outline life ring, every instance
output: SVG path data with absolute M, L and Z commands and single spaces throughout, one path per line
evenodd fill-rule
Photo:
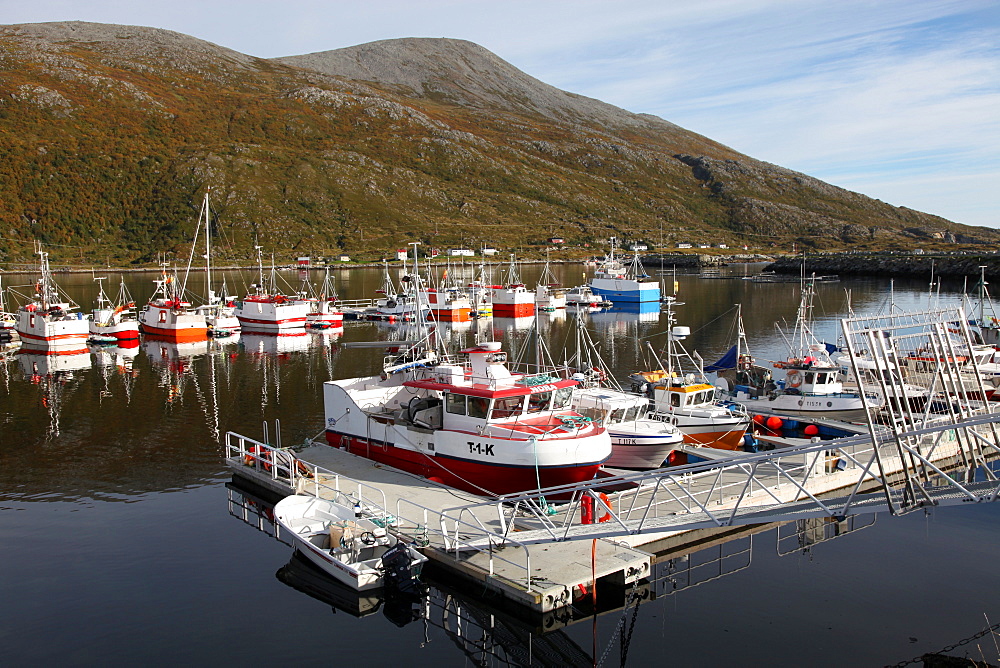
M 802 378 L 798 371 L 791 370 L 787 372 L 786 377 L 787 385 L 792 388 L 796 388 L 800 386 L 802 382 Z
M 601 501 L 607 508 L 611 508 L 611 504 L 609 498 L 606 493 L 600 492 L 598 495 Z M 598 522 L 601 523 L 609 521 L 612 517 L 610 512 L 605 512 L 605 514 L 599 518 L 598 517 Z

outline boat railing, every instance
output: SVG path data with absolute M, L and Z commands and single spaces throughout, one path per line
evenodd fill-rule
M 402 532 L 415 531 L 423 542 L 430 542 L 432 535 L 436 537 L 442 548 L 456 557 L 463 552 L 483 553 L 487 555 L 487 569 L 492 578 L 496 572 L 496 561 L 510 565 L 515 571 L 523 571 L 523 583 L 527 592 L 532 592 L 531 559 L 528 546 L 493 529 L 477 515 L 470 513 L 463 507 L 439 510 L 427 507 L 409 499 L 401 498 L 397 500 L 396 518 L 406 518 L 408 513 L 419 515 L 419 522 L 413 519 L 403 520 L 409 527 L 399 527 Z M 520 548 L 506 553 L 501 548 Z M 518 558 L 508 558 L 505 554 L 517 554 Z
M 352 506 L 359 503 L 361 508 L 377 516 L 380 514 L 384 517 L 388 515 L 385 493 L 379 488 L 329 470 L 298 458 L 293 451 L 272 446 L 233 432 L 227 432 L 225 440 L 227 461 L 240 463 L 254 470 L 257 474 L 271 478 L 274 482 L 287 487 L 293 492 L 300 492 Z

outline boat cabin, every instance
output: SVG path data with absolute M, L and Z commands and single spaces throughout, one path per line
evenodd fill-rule
M 414 397 L 406 407 L 406 418 L 414 424 L 430 429 L 465 430 L 478 433 L 491 423 L 543 424 L 557 411 L 569 411 L 577 381 L 543 374 L 532 376 L 512 373 L 506 365 L 508 354 L 500 349 L 500 343 L 486 343 L 461 352 L 468 355 L 468 365 L 446 362 L 425 369 L 416 377 L 403 382 L 404 386 L 423 391 Z
M 579 391 L 574 395 L 574 408 L 581 414 L 606 427 L 634 421 L 646 417 L 649 412 L 648 400 L 641 396 L 618 393 L 611 394 L 598 388 L 592 388 Z

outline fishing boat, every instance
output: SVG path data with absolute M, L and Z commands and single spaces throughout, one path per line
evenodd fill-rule
M 908 382 L 900 372 L 900 368 L 895 362 L 880 357 L 874 359 L 866 355 L 856 355 L 853 366 L 848 355 L 839 353 L 830 358 L 841 367 L 844 391 L 857 392 L 863 387 L 877 395 L 883 405 L 889 404 L 895 412 L 900 413 L 905 411 L 922 412 L 934 394 L 925 386 Z
M 535 296 L 535 304 L 537 309 L 544 312 L 550 312 L 566 308 L 567 304 L 566 292 L 556 280 L 550 268 L 549 260 L 547 251 L 545 265 L 536 285 Z
M 20 307 L 16 314 L 15 329 L 24 343 L 44 348 L 77 349 L 85 348 L 89 330 L 89 324 L 81 311 L 72 312 L 77 306 L 67 299 L 63 300 L 60 295 L 60 291 L 52 277 L 47 252 L 39 250 L 40 262 L 40 277 L 35 286 L 35 295 L 32 301 Z
M 103 283 L 104 277 L 94 277 L 100 288 L 95 302 L 96 308 L 92 310 L 89 320 L 89 333 L 91 342 L 97 342 L 96 337 L 110 337 L 110 342 L 115 343 L 120 340 L 135 340 L 139 338 L 139 323 L 133 311 L 135 304 L 128 292 L 123 279 L 120 280 L 119 292 L 117 301 L 113 302 L 108 298 L 103 289 Z
M 630 377 L 633 390 L 650 398 L 653 404 L 653 412 L 657 417 L 668 419 L 679 428 L 688 444 L 731 450 L 743 447 L 743 437 L 750 425 L 750 417 L 742 407 L 732 402 L 717 400 L 716 387 L 709 383 L 704 370 L 698 368 L 682 344 L 690 333 L 689 327 L 676 325 L 673 307 L 682 303 L 669 296 L 666 301 L 667 309 L 668 337 L 664 351 L 665 358 L 655 370 L 632 373 Z M 659 358 L 650 345 L 654 358 Z
M 573 407 L 581 413 L 597 421 L 607 429 L 612 445 L 612 454 L 604 465 L 613 468 L 644 470 L 661 467 L 678 445 L 684 442 L 684 435 L 670 420 L 649 410 L 649 402 L 645 397 L 608 388 L 592 387 L 578 389 L 573 395 Z
M 327 267 L 324 274 L 324 280 L 322 286 L 318 291 L 310 295 L 309 302 L 310 306 L 306 316 L 306 327 L 314 329 L 322 329 L 339 328 L 343 326 L 344 313 L 336 306 L 337 296 Z
M 571 378 L 570 369 L 533 366 L 511 369 L 499 342 L 486 342 L 461 351 L 457 360 L 418 346 L 401 349 L 386 357 L 379 375 L 324 382 L 325 429 L 328 442 L 352 453 L 477 494 L 502 494 L 591 480 L 612 452 L 608 430 L 571 408 L 573 392 L 580 382 Z
M 660 301 L 660 287 L 658 282 L 646 273 L 639 258 L 638 251 L 634 252 L 631 262 L 627 264 L 615 256 L 615 244 L 612 238 L 611 250 L 602 263 L 596 268 L 595 273 L 588 284 L 594 294 L 616 303 L 629 302 L 647 303 Z
M 426 303 L 429 310 L 429 317 L 438 322 L 466 322 L 471 320 L 473 308 L 471 296 L 467 290 L 459 288 L 453 281 L 449 281 L 450 267 L 446 267 L 439 282 L 436 286 L 422 287 L 420 297 L 423 303 Z
M 520 318 L 533 316 L 535 312 L 535 302 L 534 293 L 528 291 L 524 284 L 520 279 L 513 253 L 510 258 L 505 285 L 493 285 L 491 289 L 492 310 L 494 317 Z
M 265 284 L 261 247 L 257 246 L 259 277 L 257 283 L 251 285 L 247 296 L 236 303 L 234 313 L 244 331 L 275 334 L 295 333 L 305 327 L 310 306 L 308 302 L 300 299 L 298 295 L 287 296 L 279 292 L 277 288 L 276 269 L 272 260 L 269 280 Z
M 224 280 L 219 293 L 213 289 L 212 270 L 212 218 L 209 198 L 211 190 L 209 187 L 204 196 L 192 245 L 191 259 L 193 259 L 200 232 L 204 227 L 205 239 L 205 272 L 206 292 L 205 303 L 196 307 L 196 311 L 205 318 L 209 335 L 215 338 L 226 338 L 241 329 L 241 324 L 235 313 L 235 294 L 230 296 Z M 190 260 L 188 270 L 190 272 Z
M 606 463 L 607 467 L 624 469 L 641 470 L 658 468 L 671 457 L 677 446 L 684 442 L 684 436 L 671 420 L 650 411 L 649 400 L 644 396 L 623 391 L 612 374 L 607 372 L 608 367 L 578 313 L 575 319 L 576 352 L 568 361 L 577 370 L 572 377 L 581 384 L 573 393 L 573 407 L 582 414 L 602 424 L 608 431 L 612 444 L 612 454 Z
M 360 319 L 367 319 L 393 321 L 418 320 L 418 310 L 422 317 L 426 316 L 427 308 L 426 303 L 421 303 L 418 309 L 418 303 L 416 287 L 416 279 L 408 273 L 402 276 L 398 288 L 390 273 L 387 260 L 383 260 L 384 273 L 383 284 L 376 292 L 379 296 L 369 305 L 351 314 Z
M 15 314 L 7 310 L 4 293 L 4 289 L 2 285 L 2 276 L 0 276 L 0 337 L 13 331 L 16 325 L 17 318 Z
M 794 333 L 791 338 L 789 354 L 786 359 L 771 362 L 773 368 L 784 371 L 785 377 L 775 381 L 769 369 L 758 366 L 747 348 L 741 314 L 737 312 L 738 342 L 709 370 L 717 372 L 719 393 L 724 399 L 741 404 L 750 412 L 774 412 L 793 415 L 813 415 L 848 420 L 864 420 L 868 410 L 877 410 L 884 405 L 884 399 L 872 391 L 861 392 L 844 388 L 843 368 L 830 357 L 837 349 L 836 345 L 820 343 L 813 335 L 809 315 L 812 311 L 813 287 L 810 280 L 803 285 Z
M 167 264 L 162 264 L 161 278 L 154 280 L 155 286 L 154 294 L 139 315 L 139 322 L 142 333 L 159 339 L 178 343 L 202 341 L 207 339 L 208 326 L 203 315 L 193 309 L 191 303 L 184 298 L 184 290 L 177 278 L 176 274 L 168 274 L 166 270 Z
M 910 351 L 900 357 L 901 370 L 907 380 L 927 388 L 930 392 L 940 393 L 963 400 L 993 400 L 1000 385 L 1000 365 L 995 360 L 996 349 L 988 344 L 974 346 L 971 350 L 964 343 L 953 347 L 950 351 L 921 349 Z
M 591 289 L 589 285 L 581 285 L 569 289 L 565 294 L 567 307 L 582 309 L 590 309 L 609 308 L 613 306 L 613 302 L 605 298 L 594 293 Z
M 294 546 L 301 554 L 337 580 L 359 591 L 376 589 L 386 585 L 386 574 L 391 571 L 393 577 L 398 577 L 399 570 L 404 569 L 410 578 L 415 577 L 427 559 L 412 546 L 402 542 L 390 533 L 386 527 L 362 516 L 360 506 L 351 507 L 329 500 L 306 495 L 291 495 L 277 502 L 273 510 L 275 519 L 283 532 L 290 536 Z

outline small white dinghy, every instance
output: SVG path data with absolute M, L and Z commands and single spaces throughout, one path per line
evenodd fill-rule
M 411 546 L 402 542 L 371 520 L 357 516 L 354 509 L 332 501 L 305 495 L 292 495 L 281 500 L 274 507 L 274 517 L 279 524 L 292 538 L 295 547 L 310 560 L 338 580 L 360 591 L 381 587 L 389 582 L 406 587 L 427 559 Z

